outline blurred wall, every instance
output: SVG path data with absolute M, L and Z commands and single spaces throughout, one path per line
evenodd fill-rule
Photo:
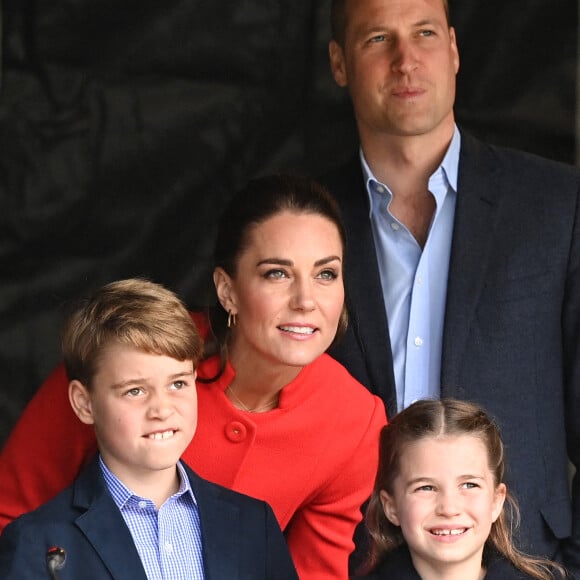
M 59 0 L 3 0 L 2 13 L 3 36 L 0 113 L 0 445 L 32 393 L 59 360 L 59 330 L 67 303 L 108 281 L 135 275 L 146 276 L 176 289 L 192 308 L 211 302 L 209 267 L 216 215 L 231 194 L 250 177 L 265 172 L 295 170 L 317 175 L 351 155 L 356 149 L 356 137 L 347 95 L 333 84 L 327 62 L 329 1 L 189 0 Z M 452 19 L 456 27 L 461 57 L 456 111 L 460 124 L 483 138 L 574 163 L 578 16 L 577 2 L 567 0 L 452 0 Z

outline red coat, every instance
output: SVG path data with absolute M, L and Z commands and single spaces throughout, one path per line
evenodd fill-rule
M 235 373 L 229 365 L 218 382 L 198 385 L 199 415 L 197 433 L 182 457 L 199 475 L 240 492 L 269 501 L 284 531 L 301 579 L 347 579 L 347 558 L 353 547 L 352 537 L 354 529 L 361 517 L 359 507 L 370 494 L 377 466 L 379 431 L 386 421 L 383 403 L 352 378 L 342 366 L 324 354 L 302 370 L 296 379 L 282 390 L 278 409 L 265 413 L 249 413 L 236 409 L 223 393 Z M 68 401 L 67 382 L 63 367 L 59 367 L 47 380 L 25 410 L 0 456 L 0 525 L 4 525 L 22 513 L 40 505 L 70 484 L 82 466 L 94 453 L 96 444 L 92 427 L 84 425 L 75 417 Z M 200 363 L 199 377 L 215 375 L 217 360 L 211 359 Z

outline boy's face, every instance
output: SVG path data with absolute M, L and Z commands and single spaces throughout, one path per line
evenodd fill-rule
M 194 368 L 191 360 L 179 361 L 168 356 L 152 354 L 127 346 L 112 345 L 104 351 L 90 390 L 77 381 L 72 381 L 69 388 L 71 403 L 75 412 L 84 423 L 93 424 L 102 457 L 109 469 L 126 485 L 131 488 L 132 482 L 149 478 L 154 472 L 175 471 L 175 465 L 194 435 L 197 423 L 197 399 Z

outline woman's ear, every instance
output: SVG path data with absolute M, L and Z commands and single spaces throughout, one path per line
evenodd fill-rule
M 226 312 L 234 314 L 238 314 L 237 302 L 233 286 L 233 282 L 231 278 L 223 268 L 219 267 L 214 269 L 213 278 L 214 284 L 216 289 L 216 293 L 219 301 Z
M 69 383 L 69 400 L 74 412 L 80 420 L 82 422 L 86 424 L 94 424 L 94 421 L 90 394 L 87 388 L 79 380 L 74 380 Z
M 393 497 L 389 493 L 382 489 L 379 494 L 384 513 L 387 519 L 395 526 L 399 526 L 400 524 L 398 517 L 395 503 Z

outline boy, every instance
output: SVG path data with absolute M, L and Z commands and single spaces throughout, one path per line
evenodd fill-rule
M 213 484 L 200 478 L 178 459 L 195 433 L 197 421 L 196 367 L 202 352 L 202 341 L 186 308 L 173 293 L 154 283 L 134 278 L 106 285 L 72 314 L 64 328 L 62 346 L 69 383 L 69 401 L 79 420 L 95 429 L 99 452 L 71 486 L 48 503 L 8 525 L 0 538 L 0 579 L 28 578 L 148 580 L 154 579 L 293 579 L 297 577 L 276 518 L 267 504 Z

